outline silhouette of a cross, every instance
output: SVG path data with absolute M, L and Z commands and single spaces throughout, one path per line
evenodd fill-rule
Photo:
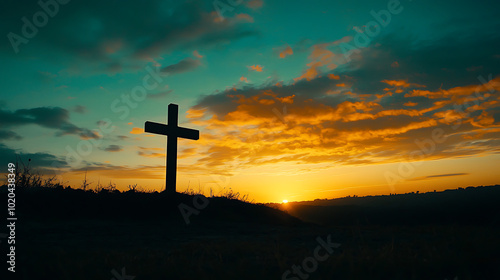
M 148 121 L 145 122 L 145 132 L 148 132 L 167 136 L 166 172 L 166 186 L 165 191 L 168 193 L 176 193 L 176 179 L 177 157 L 177 138 L 183 138 L 195 140 L 199 140 L 199 131 L 178 126 L 178 105 L 174 104 L 169 104 L 168 109 L 168 114 L 167 125 Z

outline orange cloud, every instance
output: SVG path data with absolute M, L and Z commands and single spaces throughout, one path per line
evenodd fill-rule
M 165 166 L 147 166 L 135 167 L 135 168 L 127 166 L 104 166 L 102 167 L 90 167 L 85 169 L 89 177 L 105 177 L 117 179 L 139 179 L 147 177 L 149 179 L 163 179 L 165 175 Z M 66 172 L 64 176 L 81 178 L 80 171 Z
M 144 133 L 144 129 L 142 128 L 137 127 L 133 127 L 132 131 L 129 132 L 132 134 L 142 134 Z
M 412 87 L 424 87 L 404 80 L 382 80 L 390 87 L 380 95 L 368 94 L 361 99 L 361 94 L 349 93 L 350 100 L 344 102 L 341 95 L 311 94 L 303 93 L 292 84 L 288 85 L 280 83 L 280 87 L 270 86 L 266 89 L 244 89 L 228 90 L 217 95 L 216 99 L 209 98 L 201 107 L 205 110 L 196 114 L 201 117 L 192 122 L 204 129 L 204 138 L 197 142 L 197 153 L 204 155 L 196 164 L 214 169 L 216 173 L 283 162 L 306 164 L 322 164 L 335 162 L 341 164 L 369 164 L 394 162 L 401 159 L 401 155 L 418 150 L 413 139 L 427 139 L 435 128 L 445 129 L 448 142 L 441 144 L 434 154 L 426 155 L 426 159 L 460 156 L 466 154 L 487 153 L 492 147 L 478 145 L 473 152 L 453 148 L 464 140 L 464 135 L 480 137 L 482 129 L 491 129 L 500 128 L 498 121 L 495 125 L 494 111 L 485 110 L 498 107 L 499 101 L 496 96 L 478 105 L 475 109 L 484 111 L 467 118 L 449 108 L 456 104 L 455 99 L 449 98 L 432 102 L 423 100 L 418 103 L 406 100 L 403 108 L 395 106 L 386 107 L 380 103 L 380 98 L 389 95 L 398 90 L 406 90 Z M 329 86 L 321 89 L 323 91 L 331 90 L 335 85 L 350 84 L 352 80 L 332 74 L 320 83 L 329 82 Z M 459 119 L 465 124 L 458 129 L 453 127 Z M 228 165 L 228 159 L 239 163 L 239 166 Z M 310 78 L 316 77 L 317 72 L 311 73 Z
M 185 117 L 192 119 L 196 118 L 200 118 L 204 116 L 205 110 L 203 109 L 198 109 L 190 108 L 187 112 L 187 116 Z
M 340 79 L 340 76 L 332 74 L 329 74 L 328 77 L 329 79 L 336 80 Z
M 487 127 L 493 125 L 495 121 L 494 117 L 490 114 L 485 111 L 482 112 L 482 113 L 471 121 L 471 124 L 476 127 Z
M 292 55 L 293 53 L 293 51 L 291 47 L 289 46 L 288 46 L 281 52 L 280 52 L 279 56 L 281 57 L 279 58 L 284 58 L 289 55 Z
M 246 77 L 242 76 L 241 78 L 240 76 L 240 81 L 247 82 L 248 84 L 248 81 Z
M 409 101 L 409 102 L 404 103 L 404 106 L 413 107 L 419 104 L 414 102 Z
M 263 1 L 261 0 L 251 0 L 246 3 L 246 5 L 247 7 L 255 10 L 261 8 L 263 5 Z
M 387 93 L 381 94 L 375 94 L 375 97 L 376 95 L 378 101 L 380 101 L 381 98 L 388 96 L 392 96 L 393 94 L 393 92 L 389 91 L 385 92 Z M 386 90 L 385 88 L 384 90 Z
M 166 154 L 164 151 L 166 151 L 162 148 L 153 148 L 137 147 L 139 148 L 138 155 L 145 157 L 154 158 L 165 158 Z
M 409 93 L 405 94 L 405 97 L 410 97 L 423 96 L 431 98 L 439 98 L 434 96 L 439 95 L 428 90 L 413 90 Z
M 241 21 L 249 22 L 253 23 L 254 22 L 254 18 L 247 14 L 241 13 L 236 15 L 236 19 L 240 20 Z
M 197 57 L 198 58 L 202 58 L 204 57 L 200 54 L 198 54 L 200 53 L 196 50 L 193 51 L 193 56 Z
M 319 74 L 318 69 L 319 66 L 322 66 L 320 62 L 314 62 L 316 63 L 312 63 L 308 64 L 309 68 L 300 76 L 293 79 L 296 81 L 303 79 L 305 79 L 308 81 L 309 81 L 316 78 Z
M 404 80 L 382 80 L 382 82 L 387 84 L 391 86 L 400 87 L 410 87 L 411 84 Z
M 431 119 L 425 121 L 417 122 L 413 122 L 407 125 L 400 127 L 392 127 L 380 129 L 364 131 L 352 132 L 344 132 L 345 136 L 348 141 L 357 141 L 378 138 L 382 138 L 388 136 L 393 136 L 406 133 L 412 130 L 436 126 L 437 123 L 436 120 Z
M 197 148 L 186 148 L 179 152 L 178 158 L 186 158 L 197 155 Z
M 293 104 L 293 100 L 295 96 L 296 95 L 291 95 L 293 96 L 288 96 L 280 98 L 281 97 L 276 97 L 276 99 L 277 99 L 282 103 L 284 103 Z
M 433 99 L 440 98 L 448 98 L 450 97 L 455 98 L 467 96 L 476 97 L 480 93 L 491 91 L 500 91 L 500 75 L 494 79 L 492 79 L 486 83 L 477 85 L 472 85 L 455 87 L 447 90 L 430 91 L 428 90 L 413 90 L 405 95 L 405 97 L 409 97 L 422 96 Z M 486 97 L 486 94 L 481 97 Z M 463 98 L 462 101 L 466 101 Z
M 271 105 L 275 103 L 275 101 L 271 99 L 263 99 L 259 100 L 259 103 L 265 105 Z
M 250 66 L 247 66 L 249 69 L 257 72 L 261 72 L 263 71 L 263 67 L 260 65 L 254 65 Z
M 309 57 L 310 63 L 307 64 L 308 68 L 302 73 L 302 75 L 294 79 L 296 81 L 300 80 L 305 79 L 309 81 L 319 76 L 320 70 L 321 67 L 325 67 L 330 71 L 337 68 L 337 64 L 343 60 L 339 58 L 331 51 L 327 49 L 328 47 L 335 46 L 341 43 L 350 41 L 353 38 L 347 36 L 336 41 L 328 43 L 317 44 L 312 47 L 312 51 Z
M 341 161 L 347 164 L 371 163 L 370 159 L 362 159 L 363 155 L 367 150 L 382 148 L 381 139 L 394 139 L 398 135 L 402 135 L 410 131 L 431 127 L 437 124 L 435 120 L 429 119 L 400 122 L 386 122 L 387 117 L 402 115 L 409 116 L 420 116 L 416 110 L 383 110 L 379 104 L 371 102 L 344 102 L 335 107 L 327 106 L 316 102 L 310 106 L 293 107 L 290 111 L 272 110 L 265 106 L 273 105 L 267 100 L 277 94 L 272 92 L 262 92 L 257 96 L 237 97 L 240 104 L 236 109 L 220 117 L 210 117 L 204 124 L 213 136 L 202 144 L 207 146 L 209 155 L 201 160 L 197 164 L 209 164 L 214 168 L 220 165 L 223 171 L 228 158 L 238 157 L 239 160 L 248 160 L 245 166 L 268 164 L 288 161 L 308 163 L 316 163 L 336 161 Z M 335 121 L 352 122 L 352 125 L 331 125 Z M 367 120 L 376 122 L 373 129 L 369 123 L 366 127 L 361 121 Z M 276 112 L 282 113 L 281 120 L 277 117 Z M 388 141 L 386 149 L 390 150 L 391 145 Z M 379 118 L 385 121 L 377 122 Z M 376 110 L 380 112 L 369 113 Z
M 462 115 L 458 112 L 455 110 L 444 110 L 446 111 L 435 112 L 433 116 L 441 123 L 448 124 L 448 125 L 456 123 L 457 121 L 462 119 Z
M 331 70 L 335 69 L 338 66 L 332 62 L 335 55 L 332 51 L 325 49 L 329 45 L 327 44 L 319 44 L 314 46 L 313 45 L 313 50 L 310 56 L 311 59 L 317 61 L 320 65 L 318 66 L 326 66 Z

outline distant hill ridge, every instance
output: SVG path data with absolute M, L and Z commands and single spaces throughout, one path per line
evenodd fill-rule
M 447 190 L 440 192 L 412 193 L 380 196 L 350 197 L 298 202 L 290 202 L 285 205 L 281 204 L 268 204 L 269 206 L 282 209 L 304 221 L 327 225 L 350 225 L 355 224 L 378 225 L 401 224 L 444 224 L 448 223 L 498 225 L 500 216 L 500 185 L 485 186 L 461 188 L 453 190 Z

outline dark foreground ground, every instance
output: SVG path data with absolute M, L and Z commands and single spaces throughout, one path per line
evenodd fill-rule
M 221 198 L 214 198 L 186 223 L 177 207 L 182 204 L 193 207 L 193 197 L 185 195 L 167 196 L 159 194 L 110 194 L 102 195 L 62 190 L 32 190 L 18 191 L 17 203 L 16 246 L 16 273 L 8 273 L 6 279 L 258 279 L 497 279 L 500 275 L 500 228 L 497 222 L 499 211 L 491 205 L 490 198 L 498 201 L 497 191 L 489 192 L 484 203 L 475 203 L 473 211 L 491 217 L 474 220 L 456 218 L 457 213 L 451 210 L 450 222 L 442 221 L 443 213 L 436 213 L 441 219 L 427 221 L 421 216 L 413 223 L 400 223 L 399 218 L 381 220 L 392 222 L 383 223 L 367 217 L 377 216 L 377 208 L 352 206 L 343 210 L 349 219 L 340 219 L 338 215 L 326 215 L 322 207 L 322 225 L 303 222 L 275 209 Z M 379 210 L 385 215 L 407 211 L 399 208 Z M 6 238 L 1 238 L 1 254 L 4 259 L 7 251 Z M 307 207 L 302 213 L 303 218 L 311 216 L 311 208 Z M 434 215 L 427 210 L 422 215 Z M 330 222 L 336 219 L 340 222 L 336 225 Z M 2 198 L 7 193 L 2 189 Z

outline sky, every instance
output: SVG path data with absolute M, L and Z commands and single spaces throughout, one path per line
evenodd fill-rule
M 177 191 L 191 189 L 219 193 L 231 189 L 259 202 L 293 201 L 341 197 L 429 191 L 499 183 L 500 133 L 500 26 L 498 1 L 410 1 L 297 1 L 265 0 L 176 1 L 170 0 L 125 1 L 65 0 L 18 1 L 9 0 L 3 2 L 0 53 L 2 72 L 0 79 L 0 143 L 1 173 L 7 172 L 7 163 L 22 160 L 46 176 L 55 176 L 63 184 L 78 187 L 86 175 L 92 185 L 114 183 L 121 191 L 134 184 L 150 190 L 162 190 L 165 186 L 165 158 L 166 136 L 144 133 L 144 121 L 166 123 L 168 103 L 179 104 L 179 126 L 200 130 L 200 140 L 179 139 Z

